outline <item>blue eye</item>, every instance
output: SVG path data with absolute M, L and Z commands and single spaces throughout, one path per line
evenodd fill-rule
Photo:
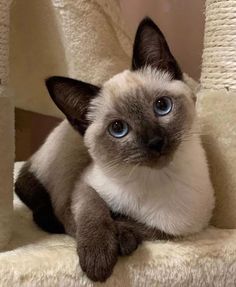
M 171 99 L 169 97 L 165 97 L 165 96 L 156 100 L 154 104 L 154 111 L 156 115 L 160 116 L 164 116 L 170 113 L 172 109 L 173 104 Z
M 108 130 L 111 135 L 116 138 L 121 138 L 127 135 L 129 131 L 129 127 L 127 123 L 121 120 L 116 120 L 109 125 Z

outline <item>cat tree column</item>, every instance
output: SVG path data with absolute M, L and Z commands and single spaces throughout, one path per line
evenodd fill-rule
M 202 89 L 199 95 L 199 101 L 198 106 L 204 135 L 203 139 L 208 155 L 212 178 L 216 193 L 216 208 L 213 223 L 219 227 L 236 228 L 236 0 L 206 0 L 206 20 L 204 46 L 202 69 L 201 82 Z
M 223 89 L 236 90 L 236 0 L 206 0 L 206 15 L 205 38 L 203 58 L 201 83 L 203 88 L 215 90 Z
M 9 17 L 9 10 L 11 1 L 7 0 L 1 0 L 0 3 L 0 249 L 4 247 L 8 242 L 10 238 L 11 232 L 12 203 L 13 185 L 13 173 L 14 151 L 14 114 L 12 101 L 8 94 L 7 83 L 8 85 L 8 61 Z

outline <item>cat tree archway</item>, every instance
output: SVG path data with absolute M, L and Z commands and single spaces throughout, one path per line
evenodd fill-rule
M 236 1 L 226 0 L 206 0 L 206 20 L 201 85 L 201 89 L 198 96 L 198 108 L 204 136 L 204 142 L 209 158 L 213 182 L 216 189 L 217 205 L 213 222 L 220 227 L 235 228 L 231 230 L 222 230 L 211 227 L 200 234 L 177 243 L 148 243 L 142 247 L 132 256 L 119 262 L 112 277 L 105 286 L 151 286 L 155 285 L 168 286 L 197 286 L 193 283 L 199 282 L 199 286 L 210 286 L 214 280 L 220 286 L 234 286 L 236 282 L 235 272 L 236 268 L 236 177 L 236 34 Z M 5 252 L 0 253 L 0 286 L 93 286 L 83 275 L 79 268 L 73 239 L 66 236 L 56 235 L 48 235 L 38 229 L 33 225 L 29 211 L 17 201 L 14 213 L 12 207 L 12 191 L 14 148 L 14 130 L 13 125 L 14 119 L 12 97 L 8 80 L 8 52 L 9 18 L 10 0 L 2 0 L 0 4 L 0 76 L 1 80 L 0 91 L 0 246 L 5 248 Z M 54 0 L 47 1 L 60 19 L 58 23 L 65 48 L 65 59 L 67 63 L 68 73 L 81 78 L 88 77 L 85 67 L 80 73 L 73 59 L 81 48 L 85 54 L 94 56 L 93 63 L 98 63 L 99 73 L 93 76 L 92 81 L 98 82 L 106 79 L 108 70 L 115 73 L 129 65 L 131 41 L 124 32 L 124 26 L 120 21 L 119 8 L 116 1 L 106 0 L 99 1 L 77 0 Z M 83 34 L 83 39 L 79 36 L 84 30 L 89 30 L 95 38 L 98 32 L 101 42 L 112 39 L 112 47 L 106 47 L 110 60 L 100 53 L 98 47 L 93 47 L 90 35 Z M 76 25 L 75 19 L 79 15 L 80 26 Z M 112 55 L 116 46 L 116 55 Z M 11 225 L 13 230 L 10 237 Z M 86 59 L 82 62 L 86 65 Z

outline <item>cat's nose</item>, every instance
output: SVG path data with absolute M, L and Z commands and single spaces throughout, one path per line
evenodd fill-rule
M 157 136 L 156 136 L 152 138 L 148 141 L 148 148 L 154 151 L 160 152 L 163 151 L 164 148 L 166 144 L 166 140 L 165 137 Z

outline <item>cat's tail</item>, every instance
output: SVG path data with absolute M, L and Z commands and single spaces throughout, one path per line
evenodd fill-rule
M 32 210 L 33 214 L 33 218 L 37 225 L 47 232 L 54 233 L 65 233 L 65 230 L 62 224 L 57 218 L 54 212 L 49 194 L 45 188 L 40 182 L 38 178 L 30 171 L 30 160 L 24 164 L 24 165 L 20 171 L 15 184 L 15 192 L 22 201 Z

